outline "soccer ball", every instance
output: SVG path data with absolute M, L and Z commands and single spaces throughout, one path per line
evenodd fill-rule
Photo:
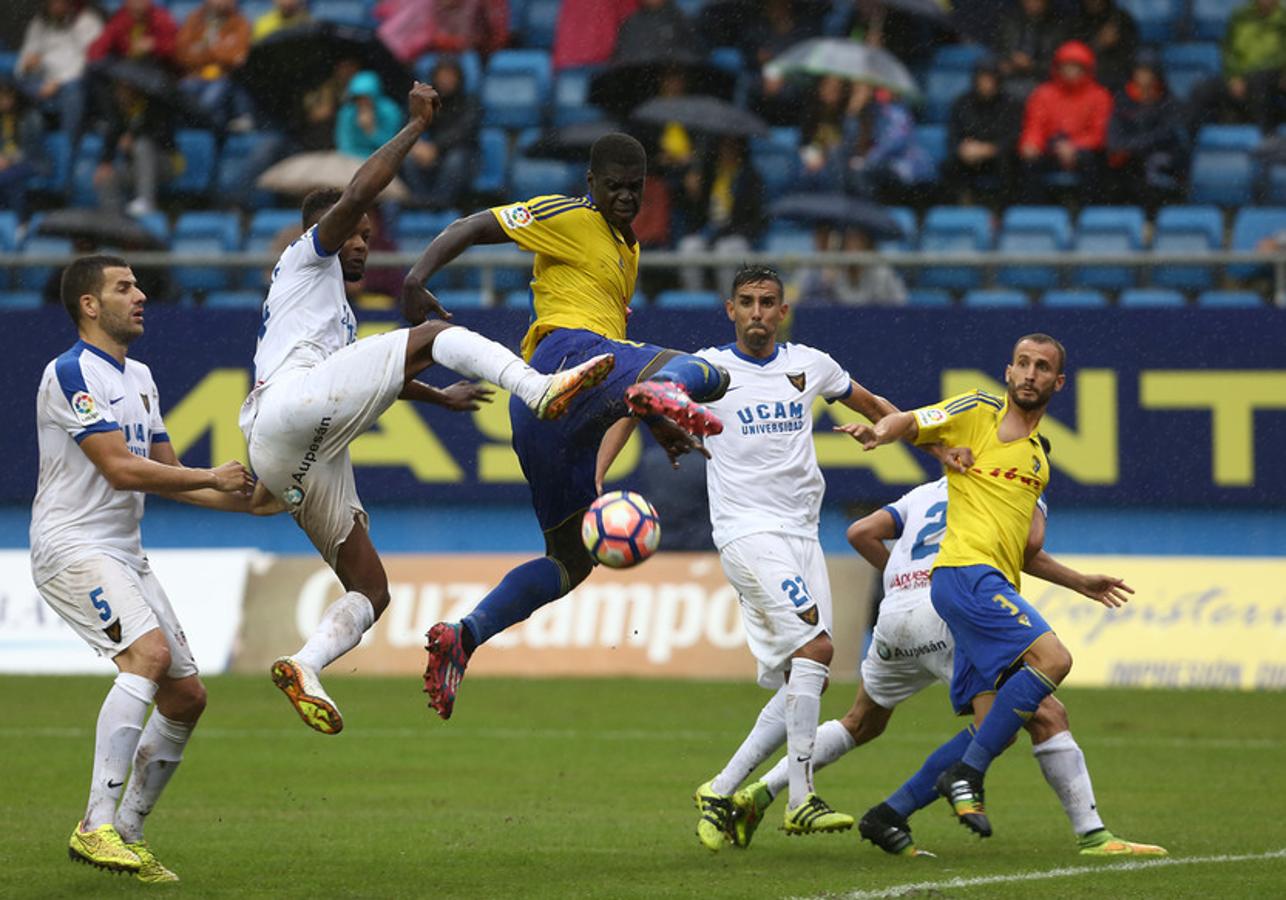
M 600 496 L 585 513 L 582 524 L 582 539 L 590 554 L 599 562 L 611 568 L 626 568 L 636 565 L 651 556 L 658 548 L 661 530 L 656 511 L 648 501 L 639 494 L 627 491 L 612 491 Z

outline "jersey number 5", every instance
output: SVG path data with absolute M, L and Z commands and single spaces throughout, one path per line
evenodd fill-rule
M 107 600 L 102 597 L 103 589 L 99 587 L 90 592 L 89 597 L 94 608 L 98 610 L 100 620 L 106 622 L 110 620 L 112 616 L 111 608 Z

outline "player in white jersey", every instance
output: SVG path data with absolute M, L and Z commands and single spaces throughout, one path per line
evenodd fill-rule
M 417 83 L 409 94 L 409 121 L 394 137 L 364 162 L 344 191 L 320 190 L 306 196 L 301 210 L 305 233 L 285 249 L 274 269 L 255 352 L 255 387 L 243 405 L 240 421 L 256 476 L 283 503 L 338 577 L 346 593 L 326 610 L 315 632 L 296 654 L 275 660 L 270 674 L 306 724 L 327 735 L 342 730 L 342 716 L 319 682 L 318 671 L 355 646 L 389 603 L 386 571 L 369 538 L 367 516 L 358 498 L 348 448 L 397 399 L 420 400 L 456 410 L 475 410 L 491 391 L 463 381 L 440 391 L 415 380 L 415 375 L 436 362 L 466 376 L 495 383 L 525 401 L 540 418 L 558 418 L 578 392 L 599 382 L 612 369 L 614 358 L 605 353 L 568 370 L 547 375 L 534 371 L 504 346 L 441 319 L 355 341 L 356 321 L 345 294 L 345 282 L 363 278 L 372 225 L 367 213 L 394 177 L 407 152 L 432 121 L 440 101 L 431 87 Z M 436 305 L 431 311 L 450 317 Z
M 211 470 L 182 467 L 170 444 L 160 412 L 158 392 L 147 366 L 126 356 L 129 344 L 143 333 L 144 295 L 127 263 L 115 256 L 94 256 L 77 259 L 62 274 L 61 297 L 79 333 L 79 340 L 45 368 L 36 399 L 40 469 L 30 531 L 33 580 L 45 601 L 99 654 L 112 659 L 119 671 L 98 715 L 90 792 L 86 812 L 69 839 L 70 858 L 106 869 L 131 872 L 147 882 L 175 881 L 179 878 L 156 859 L 143 837 L 143 824 L 182 758 L 184 747 L 205 705 L 205 692 L 182 628 L 141 547 L 139 527 L 146 491 L 221 510 L 267 513 L 280 510 L 263 489 L 251 494 L 250 474 L 235 460 Z
M 856 747 L 875 739 L 885 730 L 896 706 L 933 683 L 951 683 L 956 643 L 931 604 L 929 575 L 945 532 L 948 484 L 944 478 L 917 487 L 890 504 L 849 526 L 848 537 L 855 549 L 883 574 L 884 595 L 868 652 L 861 666 L 862 682 L 851 710 L 841 719 L 828 721 L 819 727 L 814 763 L 820 769 Z M 1100 818 L 1084 755 L 1071 734 L 1066 709 L 1052 696 L 1046 698 L 1026 727 L 1041 770 L 1063 805 L 1083 855 L 1165 855 L 1164 848 L 1122 840 L 1108 831 Z M 858 827 L 863 837 L 892 854 L 916 855 L 907 818 L 915 811 L 938 797 L 932 786 L 942 766 L 936 759 L 922 778 L 912 780 L 864 815 Z M 1042 497 L 1034 514 L 1024 572 L 1081 593 L 1110 607 L 1119 605 L 1133 589 L 1114 576 L 1080 573 L 1060 563 L 1043 550 L 1047 508 Z M 760 800 L 749 808 L 758 815 L 787 784 L 786 763 L 784 759 L 748 791 Z

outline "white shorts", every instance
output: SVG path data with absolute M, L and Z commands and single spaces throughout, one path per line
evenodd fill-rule
M 932 607 L 927 589 L 914 592 L 914 600 L 900 598 L 892 605 L 887 598 L 880 611 L 869 650 L 861 665 L 861 674 L 865 691 L 878 706 L 891 709 L 935 682 L 950 683 L 953 674 L 954 643 L 948 627 Z
M 154 629 L 160 629 L 170 650 L 171 664 L 166 674 L 176 679 L 197 674 L 197 667 L 187 640 L 164 590 L 152 570 L 140 570 L 106 555 L 94 555 L 66 565 L 54 576 L 37 588 L 44 600 L 84 640 L 101 656 L 113 658 L 125 650 L 144 634 Z
M 252 469 L 272 494 L 281 499 L 328 563 L 334 568 L 339 548 L 347 538 L 356 519 L 369 528 L 368 518 L 358 498 L 348 445 L 375 424 L 379 417 L 397 398 L 403 387 L 408 330 L 402 329 L 358 340 L 313 367 L 281 373 L 248 397 L 240 418 L 247 440 Z
M 741 611 L 749 648 L 758 662 L 758 683 L 765 688 L 780 687 L 793 654 L 818 635 L 830 632 L 832 627 L 832 602 L 828 576 L 820 543 L 816 540 L 777 533 L 756 533 L 734 540 L 720 550 L 720 560 L 726 576 L 739 595 Z

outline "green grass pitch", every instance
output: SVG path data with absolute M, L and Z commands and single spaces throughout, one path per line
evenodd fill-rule
M 210 678 L 210 705 L 178 774 L 149 823 L 148 839 L 184 883 L 152 888 L 67 861 L 65 840 L 84 807 L 95 714 L 109 683 L 103 678 L 1 677 L 4 845 L 0 897 L 114 897 L 151 891 L 191 897 L 604 897 L 868 897 L 901 885 L 930 882 L 905 897 L 1264 897 L 1286 896 L 1286 857 L 1286 818 L 1286 695 L 1259 693 L 1060 691 L 1089 762 L 1104 820 L 1120 835 L 1165 845 L 1182 865 L 1134 868 L 1077 856 L 1063 811 L 1041 778 L 1025 737 L 991 769 L 988 799 L 996 835 L 983 843 L 952 822 L 941 802 L 913 819 L 918 844 L 939 854 L 937 860 L 890 858 L 850 833 L 789 839 L 778 829 L 782 806 L 773 805 L 751 848 L 710 854 L 696 842 L 692 790 L 713 774 L 741 739 L 768 694 L 750 685 L 613 680 L 577 681 L 469 680 L 451 722 L 441 723 L 425 708 L 416 679 L 332 678 L 328 684 L 346 716 L 346 733 L 331 739 L 305 729 L 267 678 Z M 945 713 L 945 693 L 935 688 L 900 708 L 885 736 L 818 775 L 818 791 L 837 808 L 858 815 L 900 783 L 957 724 Z M 840 684 L 824 698 L 823 717 L 838 716 L 847 707 L 852 687 Z M 990 876 L 1009 877 L 962 888 L 942 883 Z M 1033 876 L 1062 868 L 1073 872 L 1041 881 Z

